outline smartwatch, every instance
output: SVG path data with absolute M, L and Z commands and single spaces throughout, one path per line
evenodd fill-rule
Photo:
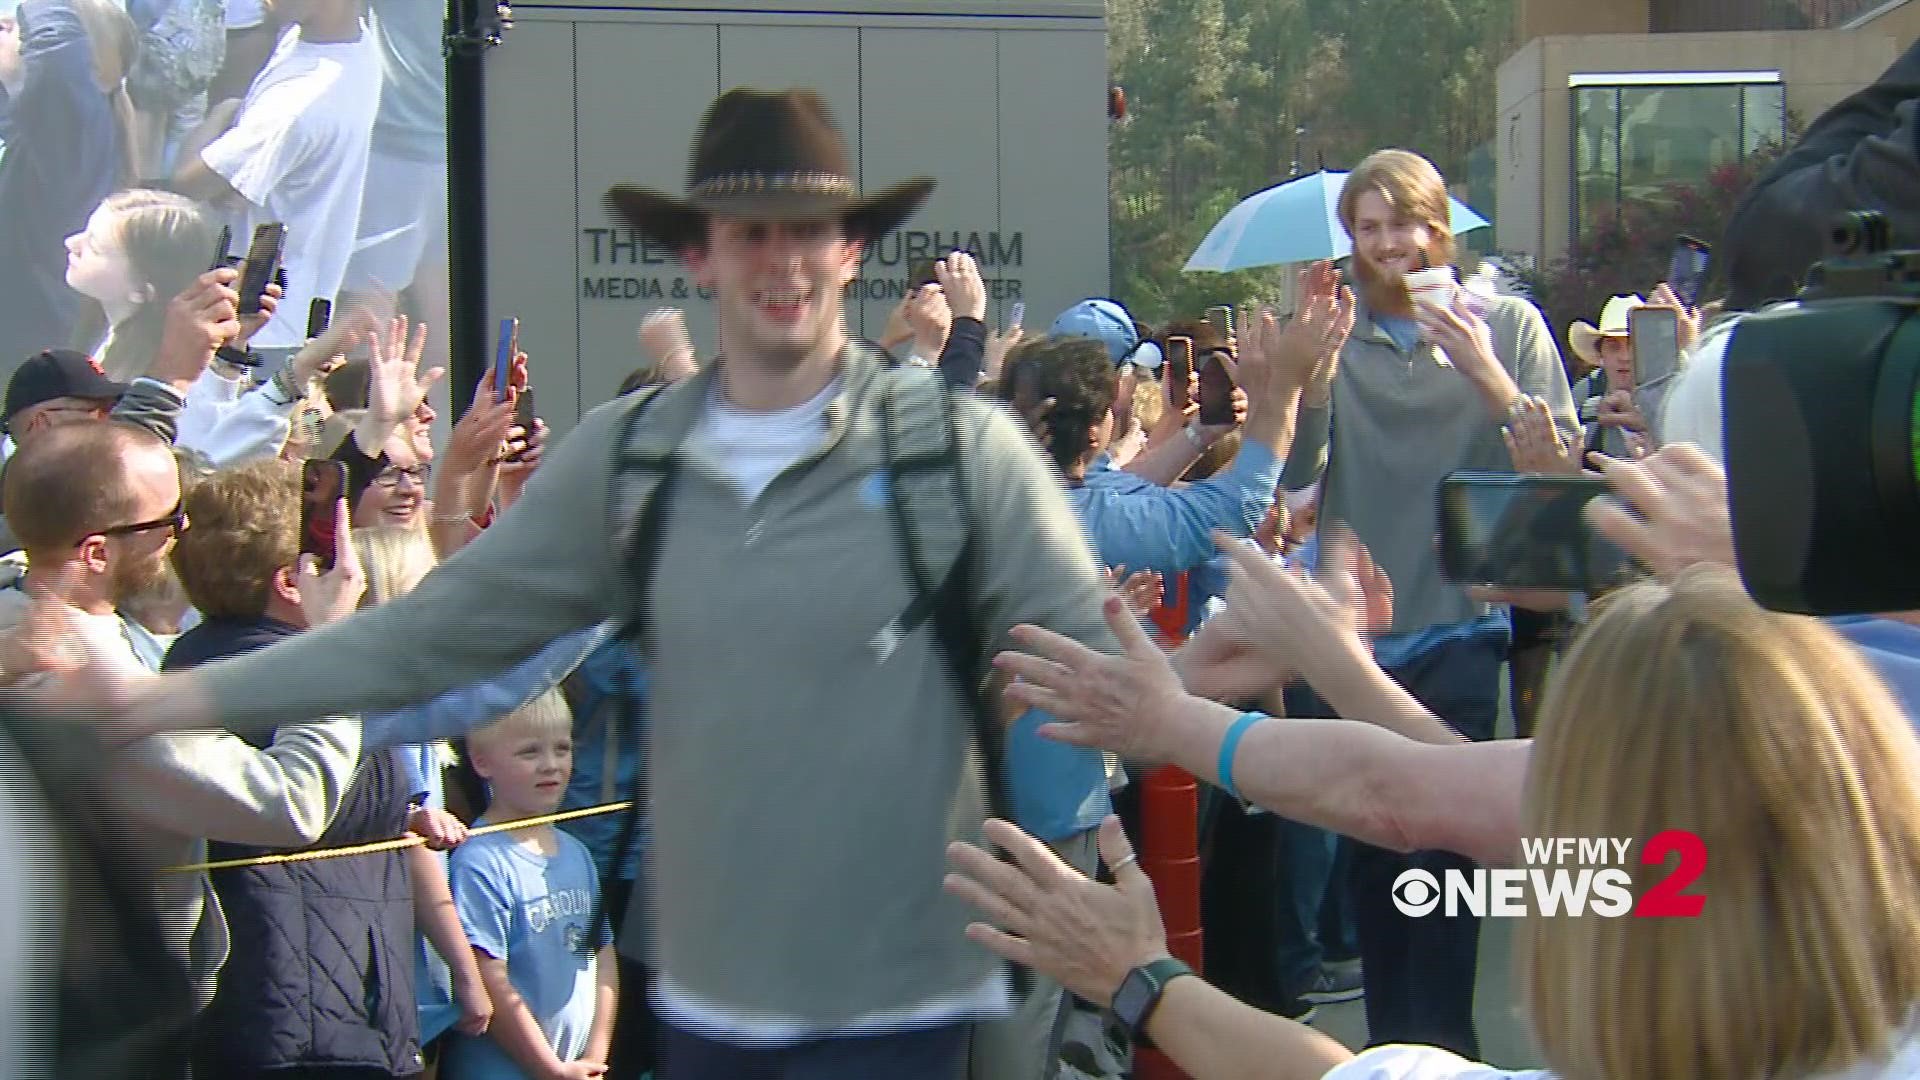
M 1112 1011 L 1126 1026 L 1136 1041 L 1146 1041 L 1145 1026 L 1162 998 L 1166 986 L 1177 978 L 1195 974 L 1186 964 L 1174 957 L 1167 957 L 1131 970 L 1113 998 Z

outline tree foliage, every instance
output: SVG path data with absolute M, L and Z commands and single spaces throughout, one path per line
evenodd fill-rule
M 1468 156 L 1495 133 L 1494 70 L 1511 49 L 1514 0 L 1109 0 L 1110 68 L 1129 96 L 1129 120 L 1115 128 L 1111 144 L 1115 293 L 1138 317 L 1151 322 L 1198 315 L 1209 303 L 1237 303 L 1277 294 L 1279 270 L 1227 274 L 1184 274 L 1181 268 L 1208 231 L 1240 198 L 1320 167 L 1343 170 L 1378 147 L 1399 146 L 1426 154 L 1450 177 L 1464 178 Z

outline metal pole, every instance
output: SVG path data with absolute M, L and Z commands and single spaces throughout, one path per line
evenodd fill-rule
M 487 367 L 488 344 L 487 207 L 485 172 L 486 153 L 484 60 L 487 50 L 500 45 L 511 18 L 509 5 L 488 0 L 450 0 L 446 24 L 445 59 L 447 68 L 448 202 L 450 397 L 455 415 L 463 414 L 471 402 L 471 393 Z

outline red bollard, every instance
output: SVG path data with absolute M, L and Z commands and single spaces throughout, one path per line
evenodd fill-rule
M 1140 803 L 1141 832 L 1139 864 L 1153 883 L 1172 954 L 1197 972 L 1203 971 L 1203 936 L 1200 905 L 1201 877 L 1197 830 L 1197 784 L 1189 774 L 1168 765 L 1152 772 L 1141 782 Z M 1185 1080 L 1187 1075 L 1157 1050 L 1135 1047 L 1133 1076 L 1138 1080 Z

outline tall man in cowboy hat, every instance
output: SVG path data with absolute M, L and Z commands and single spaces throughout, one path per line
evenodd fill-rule
M 621 187 L 609 199 L 626 221 L 675 249 L 714 296 L 724 354 L 691 379 L 594 409 L 554 451 L 513 508 L 412 593 L 313 634 L 132 688 L 78 673 L 63 682 L 64 701 L 90 701 L 131 729 L 219 726 L 257 732 L 292 717 L 396 708 L 508 668 L 559 635 L 608 619 L 635 619 L 651 670 L 649 934 L 628 918 L 622 951 L 645 947 L 666 1032 L 665 1077 L 958 1077 L 973 1020 L 1007 1012 L 1011 979 L 963 935 L 969 912 L 941 890 L 947 841 L 977 834 L 985 809 L 970 747 L 980 726 L 933 619 L 927 619 L 897 542 L 895 493 L 915 478 L 885 470 L 895 444 L 926 437 L 888 404 L 941 393 L 938 373 L 892 366 L 874 347 L 848 337 L 841 305 L 866 241 L 898 226 L 934 184 L 919 179 L 871 196 L 857 195 L 842 138 L 816 94 L 730 90 L 710 108 L 696 140 L 687 199 Z M 1058 480 L 1010 416 L 964 394 L 950 399 L 959 468 L 945 499 L 918 504 L 912 516 L 964 504 L 965 528 L 921 530 L 929 553 L 964 532 L 973 538 L 966 603 L 980 634 L 976 670 L 1016 623 L 1040 624 L 1109 652 L 1118 647 L 1103 623 L 1104 584 Z M 1011 811 L 1030 829 L 1057 841 L 1088 832 L 1110 811 L 1101 756 L 1038 740 L 1032 713 L 1010 729 Z

